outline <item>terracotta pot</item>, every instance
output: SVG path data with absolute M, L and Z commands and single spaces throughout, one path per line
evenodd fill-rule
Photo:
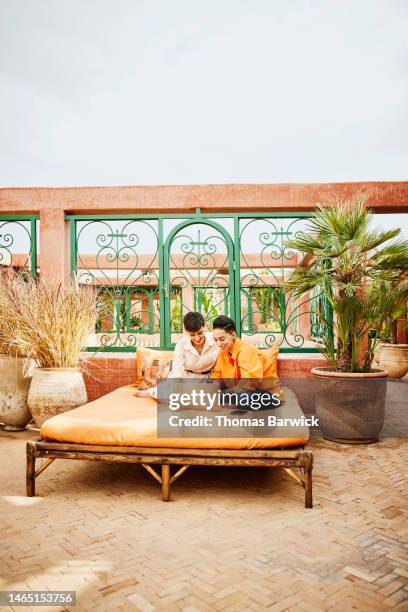
M 28 405 L 37 425 L 41 427 L 45 420 L 54 416 L 82 405 L 87 402 L 87 394 L 82 373 L 78 368 L 35 368 L 28 397 Z
M 329 440 L 346 443 L 371 443 L 376 441 L 383 427 L 384 422 L 387 382 L 388 372 L 383 370 L 372 371 L 368 373 L 345 373 L 332 371 L 327 367 L 311 369 L 314 380 L 316 413 L 323 436 Z
M 34 361 L 21 357 L 12 356 L 5 354 L 0 354 L 0 422 L 4 423 L 4 429 L 14 431 L 24 430 L 32 417 L 27 404 L 27 399 L 34 368 Z
M 381 350 L 378 362 L 380 368 L 388 370 L 390 378 L 403 378 L 408 371 L 408 344 L 393 344 L 383 343 L 381 346 Z
M 382 345 L 385 343 L 381 342 L 377 345 L 377 347 L 374 353 L 373 366 L 374 368 L 385 369 L 381 367 L 380 366 L 380 357 Z

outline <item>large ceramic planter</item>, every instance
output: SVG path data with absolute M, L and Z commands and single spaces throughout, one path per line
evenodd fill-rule
M 385 369 L 381 367 L 380 368 L 379 362 L 380 364 L 380 357 L 382 345 L 384 344 L 383 342 L 379 342 L 376 349 L 374 353 L 373 366 L 373 368 L 378 369 Z
M 34 372 L 28 397 L 28 404 L 32 415 L 36 423 L 40 427 L 49 418 L 87 403 L 87 395 L 84 381 L 82 373 L 78 368 L 36 368 Z
M 373 371 L 369 373 L 347 373 L 335 372 L 326 367 L 312 369 L 312 374 L 314 378 L 316 413 L 323 436 L 327 439 L 332 441 L 352 444 L 376 442 L 383 427 L 384 422 L 387 382 L 388 372 L 383 370 Z
M 34 362 L 25 358 L 3 354 L 0 354 L 0 422 L 4 423 L 4 429 L 12 431 L 24 430 L 32 417 L 27 404 L 27 399 L 34 367 Z
M 384 343 L 381 345 L 381 349 L 378 360 L 379 367 L 388 371 L 390 378 L 402 378 L 408 373 L 408 344 L 392 344 Z

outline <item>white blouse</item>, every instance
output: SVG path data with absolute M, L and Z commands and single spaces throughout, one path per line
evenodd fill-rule
M 184 336 L 175 346 L 171 370 L 168 375 L 169 378 L 197 378 L 202 376 L 203 374 L 212 370 L 218 357 L 219 349 L 211 333 L 206 331 L 205 336 L 205 342 L 201 354 L 198 353 L 188 336 Z M 147 394 L 152 397 L 157 398 L 157 385 L 147 390 Z
M 173 361 L 169 377 L 174 378 L 193 378 L 199 376 L 212 370 L 214 366 L 218 356 L 219 349 L 211 333 L 206 331 L 205 336 L 205 342 L 201 354 L 199 354 L 188 336 L 184 336 L 175 346 Z

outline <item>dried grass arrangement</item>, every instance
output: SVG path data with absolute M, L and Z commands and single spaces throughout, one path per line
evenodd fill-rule
M 55 282 L 34 279 L 30 276 L 8 272 L 9 273 L 0 275 L 0 326 L 3 349 L 34 359 L 40 368 L 69 368 L 78 367 L 81 353 L 86 344 L 87 336 L 94 331 L 99 312 L 94 287 L 79 285 L 74 279 L 65 286 Z

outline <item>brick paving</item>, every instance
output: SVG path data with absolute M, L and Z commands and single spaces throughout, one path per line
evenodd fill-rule
M 211 610 L 266 610 L 276 611 L 325 610 L 408 610 L 408 441 L 401 437 L 384 437 L 375 446 L 341 446 L 315 438 L 311 445 L 315 453 L 314 490 L 315 508 L 304 510 L 302 489 L 281 470 L 258 468 L 191 468 L 172 486 L 173 502 L 160 502 L 160 486 L 139 466 L 58 460 L 37 479 L 37 498 L 25 498 L 25 441 L 37 437 L 34 432 L 11 433 L 0 430 L 0 515 L 1 541 L 0 590 L 77 590 L 77 610 L 158 610 L 191 612 Z M 408 422 L 407 384 L 393 382 L 394 398 L 393 429 L 397 412 Z M 63 606 L 46 609 L 63 610 Z

